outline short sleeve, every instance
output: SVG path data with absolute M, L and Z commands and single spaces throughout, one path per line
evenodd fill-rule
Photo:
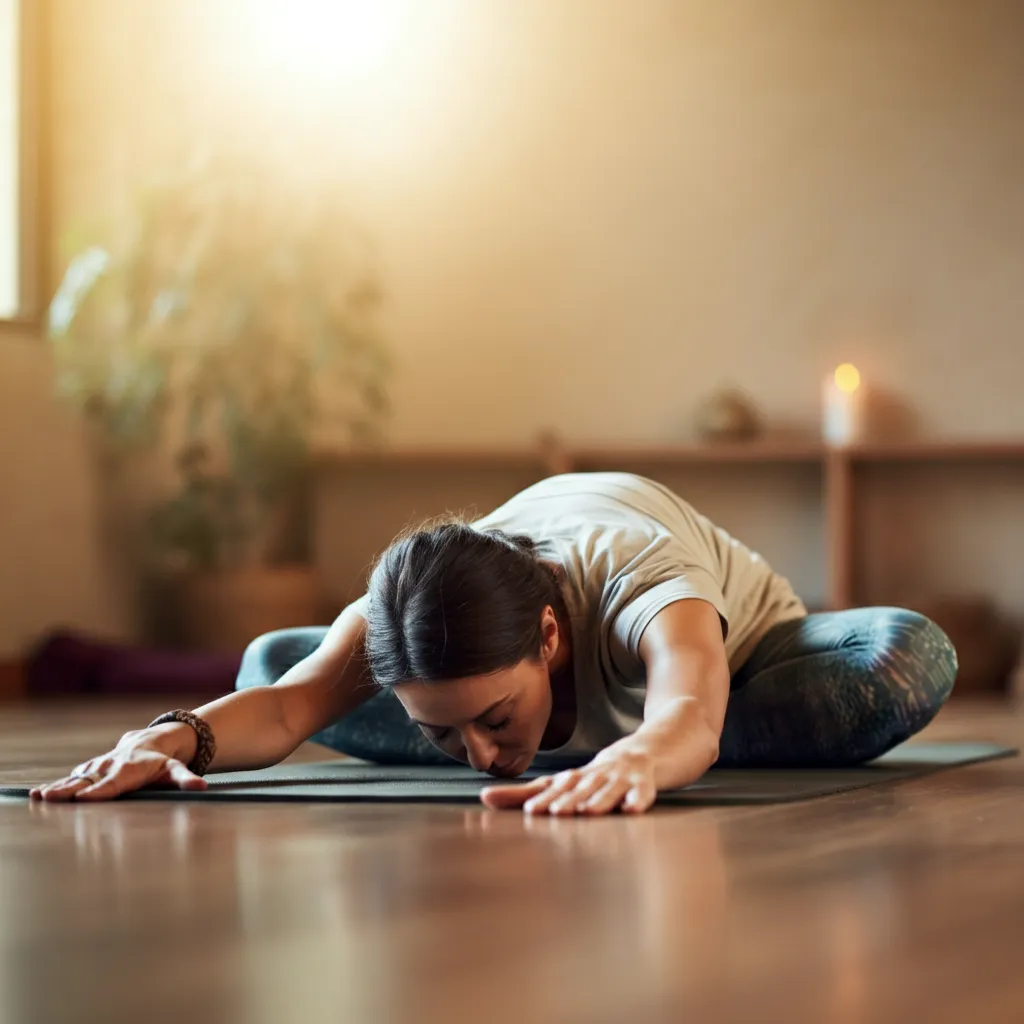
M 614 620 L 612 630 L 614 641 L 633 658 L 639 658 L 639 644 L 644 631 L 656 615 L 666 607 L 678 601 L 696 598 L 707 601 L 717 610 L 723 625 L 723 638 L 727 635 L 729 626 L 725 600 L 719 585 L 707 570 L 696 566 L 680 566 L 673 568 L 667 565 L 660 568 L 636 588 Z

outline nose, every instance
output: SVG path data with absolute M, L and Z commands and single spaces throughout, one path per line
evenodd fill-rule
M 498 752 L 498 746 L 493 740 L 480 734 L 470 727 L 463 733 L 463 740 L 470 765 L 479 772 L 485 772 L 491 767 L 495 760 Z

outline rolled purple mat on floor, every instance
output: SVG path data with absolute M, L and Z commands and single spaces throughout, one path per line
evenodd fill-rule
M 45 637 L 30 654 L 26 668 L 26 685 L 29 696 L 68 696 L 86 694 L 101 694 L 115 696 L 140 696 L 166 694 L 200 694 L 221 695 L 232 691 L 241 660 L 241 655 L 210 652 L 187 652 L 144 648 L 101 641 L 69 632 L 57 632 Z

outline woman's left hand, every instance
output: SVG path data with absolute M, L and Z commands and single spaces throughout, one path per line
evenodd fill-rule
M 654 802 L 657 794 L 653 756 L 640 749 L 617 749 L 613 747 L 603 751 L 585 766 L 536 779 L 524 784 L 489 786 L 482 791 L 481 800 L 490 809 L 512 809 L 521 807 L 525 813 L 557 815 L 597 815 L 607 813 L 617 808 L 634 813 L 646 811 Z

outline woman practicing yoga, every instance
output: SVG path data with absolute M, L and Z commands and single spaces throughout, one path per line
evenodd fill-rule
M 192 711 L 169 712 L 144 729 L 127 733 L 110 753 L 79 765 L 69 776 L 32 792 L 46 800 L 102 800 L 150 784 L 203 788 L 203 772 L 271 766 L 309 737 L 354 756 L 388 764 L 447 764 L 453 759 L 507 780 L 533 766 L 553 771 L 531 782 L 487 787 L 485 805 L 555 815 L 647 810 L 659 790 L 691 784 L 711 766 L 842 766 L 873 759 L 918 731 L 934 717 L 952 689 L 957 665 L 953 645 L 934 623 L 913 611 L 879 607 L 810 615 L 788 583 L 755 554 L 660 484 L 627 473 L 554 476 L 526 490 L 481 520 L 435 522 L 399 538 L 380 556 L 365 594 L 326 628 L 284 630 L 255 639 L 244 656 L 235 692 Z

